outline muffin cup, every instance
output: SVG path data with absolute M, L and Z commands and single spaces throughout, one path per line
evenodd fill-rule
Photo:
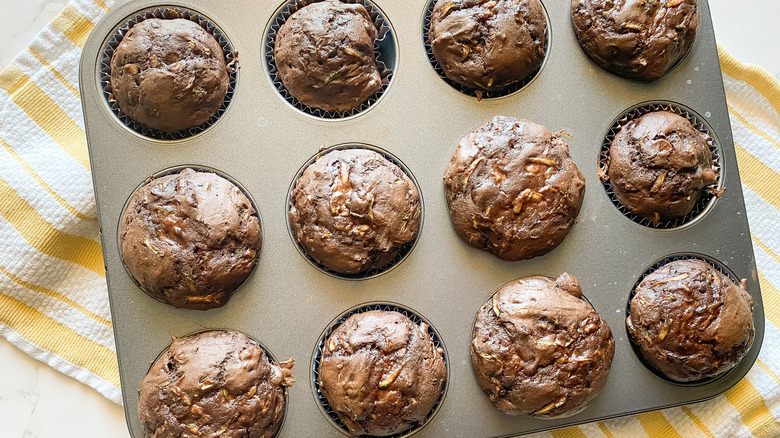
M 639 285 L 647 276 L 668 263 L 681 260 L 699 260 L 708 264 L 738 285 L 740 281 L 737 275 L 723 264 L 716 260 L 705 255 L 692 253 L 679 253 L 670 255 L 655 262 L 642 273 L 633 286 L 626 302 L 626 320 L 630 317 L 631 313 L 630 308 L 631 302 Z M 623 326 L 630 344 L 633 352 L 642 365 L 659 378 L 671 384 L 686 387 L 704 386 L 721 379 L 725 377 L 736 369 L 736 365 L 730 369 L 716 376 L 688 382 L 675 381 L 669 378 L 649 364 L 644 358 L 640 349 L 633 340 L 624 322 Z
M 722 179 L 723 171 L 718 142 L 713 134 L 711 129 L 702 118 L 692 110 L 680 104 L 669 102 L 651 102 L 638 105 L 627 111 L 618 119 L 614 123 L 605 136 L 599 156 L 599 168 L 600 180 L 609 199 L 622 214 L 633 221 L 644 226 L 657 229 L 676 229 L 694 222 L 704 216 L 714 203 L 718 196 L 706 189 L 697 203 L 689 213 L 681 217 L 655 223 L 651 220 L 633 213 L 619 201 L 613 190 L 610 180 L 606 177 L 609 163 L 609 149 L 614 138 L 620 129 L 631 121 L 651 112 L 662 111 L 669 111 L 685 118 L 691 123 L 694 128 L 708 137 L 708 143 L 718 174 L 716 192 L 722 191 Z
M 312 116 L 323 119 L 343 119 L 358 115 L 368 109 L 379 100 L 389 87 L 397 61 L 397 49 L 393 32 L 385 16 L 378 7 L 368 0 L 340 0 L 345 3 L 356 3 L 364 5 L 378 31 L 378 36 L 374 44 L 374 55 L 382 82 L 380 89 L 357 108 L 344 112 L 327 111 L 309 106 L 302 103 L 291 94 L 287 90 L 278 74 L 274 53 L 276 39 L 278 32 L 288 18 L 300 9 L 310 4 L 316 3 L 323 0 L 287 0 L 278 10 L 274 17 L 270 21 L 265 40 L 265 61 L 267 72 L 274 87 L 282 98 L 299 111 Z
M 288 231 L 293 242 L 301 255 L 313 266 L 325 274 L 338 278 L 349 280 L 360 280 L 374 278 L 392 270 L 402 262 L 412 251 L 417 242 L 423 229 L 425 212 L 422 190 L 414 176 L 407 166 L 396 157 L 385 150 L 375 146 L 359 143 L 344 143 L 322 149 L 308 160 L 298 171 L 289 188 L 286 200 L 286 218 Z M 307 168 L 321 157 L 330 152 L 345 149 L 363 149 L 376 152 L 386 159 L 400 168 L 410 179 L 418 191 L 420 207 L 420 222 L 417 237 L 413 240 L 401 246 L 395 257 L 383 267 L 370 269 L 363 272 L 352 274 L 341 273 L 330 269 L 319 263 L 306 253 L 302 245 L 298 242 L 289 219 L 289 214 L 293 192 L 299 180 Z
M 346 436 L 350 436 L 349 429 L 339 419 L 320 390 L 319 383 L 319 367 L 325 342 L 335 328 L 347 320 L 352 315 L 376 310 L 393 311 L 403 314 L 407 317 L 416 325 L 424 322 L 428 327 L 427 333 L 433 341 L 435 346 L 443 351 L 442 356 L 447 372 L 447 377 L 438 400 L 422 423 L 407 430 L 386 437 L 389 438 L 403 438 L 412 436 L 429 424 L 438 412 L 445 398 L 450 380 L 450 370 L 447 350 L 438 332 L 428 320 L 415 311 L 399 304 L 388 302 L 372 302 L 356 306 L 346 311 L 333 320 L 326 330 L 324 330 L 320 337 L 313 353 L 310 374 L 310 379 L 315 398 L 322 414 L 326 417 L 333 426 Z
M 270 363 L 278 366 L 280 363 L 268 348 L 256 338 L 246 333 L 237 330 L 221 328 L 210 328 L 207 329 L 191 332 L 178 337 L 179 338 L 185 338 L 211 332 L 233 332 L 242 333 L 250 339 L 258 344 L 265 354 Z M 284 427 L 287 416 L 289 401 L 288 396 L 289 392 L 288 387 L 283 387 L 285 407 L 278 431 L 270 438 L 278 437 Z M 149 364 L 147 370 L 147 374 L 149 373 L 154 365 L 168 350 L 172 346 L 172 342 L 165 346 Z
M 541 64 L 533 73 L 523 80 L 513 83 L 502 89 L 497 91 L 487 91 L 466 87 L 450 79 L 445 73 L 443 69 L 434 56 L 432 45 L 430 39 L 430 31 L 431 19 L 434 8 L 438 0 L 430 0 L 426 7 L 423 19 L 422 28 L 423 43 L 426 54 L 430 64 L 438 75 L 449 85 L 456 90 L 468 96 L 477 98 L 478 100 L 499 98 L 513 94 L 521 90 L 531 83 L 540 73 L 544 67 L 548 58 L 551 41 L 551 34 L 550 30 L 551 24 L 547 10 L 543 3 L 540 2 L 544 11 L 546 26 L 546 43 L 544 47 L 544 56 Z
M 104 96 L 111 110 L 122 123 L 133 131 L 143 136 L 160 140 L 177 140 L 190 137 L 204 131 L 216 122 L 226 111 L 234 95 L 237 81 L 238 63 L 237 52 L 234 51 L 230 42 L 222 31 L 209 19 L 197 12 L 186 9 L 169 7 L 171 8 L 154 8 L 140 11 L 131 19 L 119 26 L 109 38 L 102 53 L 100 64 L 100 82 Z M 194 128 L 169 133 L 147 127 L 127 116 L 119 107 L 114 98 L 111 83 L 111 60 L 114 52 L 131 28 L 142 21 L 153 18 L 166 19 L 184 18 L 197 24 L 214 37 L 223 50 L 228 69 L 229 83 L 227 92 L 222 105 L 214 115 L 205 123 Z
M 179 165 L 162 170 L 153 174 L 137 185 L 135 189 L 129 194 L 121 211 L 117 225 L 116 236 L 116 247 L 119 254 L 119 260 L 122 261 L 121 243 L 121 228 L 125 213 L 130 204 L 131 199 L 140 188 L 159 178 L 179 173 L 185 169 L 192 169 L 198 172 L 203 172 L 212 173 L 228 181 L 234 185 L 246 196 L 255 212 L 259 225 L 261 234 L 264 238 L 263 231 L 263 223 L 262 216 L 255 201 L 247 189 L 239 182 L 234 178 L 221 171 L 207 166 L 197 165 Z M 173 307 L 169 304 L 147 293 L 133 275 L 123 261 L 122 266 L 128 276 L 139 290 L 151 298 L 167 306 Z M 245 284 L 250 280 L 259 263 L 262 253 L 262 245 L 260 250 L 257 254 L 254 268 L 241 285 L 231 292 L 229 302 L 237 293 L 243 289 Z M 202 310 L 195 310 L 191 309 L 177 308 L 179 310 L 202 312 Z M 226 302 L 222 307 L 228 306 Z

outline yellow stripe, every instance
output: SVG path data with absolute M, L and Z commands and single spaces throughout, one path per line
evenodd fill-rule
M 51 23 L 52 28 L 61 33 L 78 47 L 83 48 L 87 38 L 94 27 L 94 23 L 87 17 L 82 14 L 72 5 L 68 5 L 63 10 Z
M 775 209 L 780 210 L 780 191 L 777 184 L 780 179 L 780 175 L 756 158 L 735 142 L 734 144 L 740 172 L 740 177 L 743 183 L 747 185 L 752 191 L 756 192 L 759 196 L 772 205 Z
M 687 406 L 682 406 L 681 409 L 693 422 L 708 438 L 715 438 L 713 434 L 709 430 L 703 422 L 697 417 L 695 415 Z
M 735 407 L 740 414 L 744 423 L 755 437 L 777 437 L 780 432 L 780 425 L 766 406 L 764 399 L 751 383 L 744 378 L 724 394 L 725 398 Z
M 550 431 L 551 435 L 555 438 L 587 438 L 587 436 L 583 433 L 579 427 L 575 426 L 566 428 Z
M 61 74 L 50 64 L 36 51 L 32 47 L 28 47 L 27 50 L 36 60 L 53 73 L 56 78 L 72 93 L 75 97 L 80 99 L 80 92 Z
M 599 421 L 597 424 L 598 426 L 607 438 L 614 438 L 614 436 L 604 422 Z
M 774 261 L 780 264 L 780 257 L 776 253 L 757 237 L 755 235 L 751 234 L 751 238 L 756 245 L 758 246 L 767 253 L 770 257 L 774 259 Z
M 18 66 L 12 63 L 0 73 L 0 88 L 4 89 L 9 95 L 11 100 L 20 108 L 64 150 L 86 168 L 90 169 L 85 133 L 69 116 L 62 108 L 36 85 L 28 76 L 24 74 Z
M 773 378 L 778 386 L 780 386 L 780 377 L 776 376 L 778 375 L 762 361 L 758 359 L 757 359 L 755 363 L 758 366 L 771 377 Z
M 661 411 L 655 411 L 642 414 L 636 416 L 643 428 L 650 437 L 681 438 L 674 428 L 663 415 Z
M 740 62 L 719 45 L 718 52 L 722 71 L 735 79 L 746 82 L 767 99 L 780 115 L 780 82 L 764 69 L 752 64 L 748 65 Z
M 770 136 L 752 124 L 739 114 L 737 110 L 729 105 L 728 108 L 729 113 L 736 117 L 739 122 L 757 135 L 768 141 L 774 145 L 775 147 L 780 149 L 780 144 Z
M 112 327 L 112 322 L 88 310 L 69 298 L 55 291 L 25 281 L 9 272 L 5 267 L 0 266 L 0 272 L 14 282 L 25 288 L 44 294 L 58 300 L 71 307 L 72 307 L 91 319 L 110 328 Z
M 761 290 L 761 295 L 764 306 L 765 317 L 778 328 L 780 328 L 780 293 L 759 271 L 759 282 Z
M 83 214 L 70 205 L 66 200 L 59 195 L 34 171 L 31 166 L 27 163 L 0 137 L 0 143 L 22 166 L 29 175 L 48 193 L 64 208 L 68 210 L 72 214 L 82 220 L 86 221 L 97 222 L 97 217 L 89 216 Z
M 119 387 L 119 376 L 116 355 L 112 350 L 80 335 L 70 328 L 51 319 L 37 310 L 6 295 L 0 290 L 0 322 L 4 323 L 23 337 L 38 346 L 55 354 L 68 362 L 85 369 L 102 378 L 113 385 Z
M 107 12 L 109 9 L 109 7 L 103 1 L 99 0 L 93 0 L 95 4 L 102 8 L 103 10 Z
M 105 277 L 101 248 L 98 242 L 79 236 L 66 233 L 56 229 L 50 224 L 31 206 L 12 189 L 4 179 L 0 178 L 0 216 L 10 223 L 23 238 L 38 251 L 47 255 L 74 263 Z

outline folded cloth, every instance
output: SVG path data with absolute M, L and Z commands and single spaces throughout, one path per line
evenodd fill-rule
M 94 388 L 111 400 L 121 404 L 119 378 L 91 178 L 78 85 L 78 66 L 82 48 L 92 28 L 114 2 L 97 0 L 78 0 L 70 3 L 0 75 L 0 334 L 31 356 Z
M 36 359 L 90 386 L 114 402 L 122 402 L 89 164 L 77 78 L 80 50 L 93 26 L 115 2 L 110 0 L 74 0 L 0 75 L 0 291 L 0 335 Z M 780 437 L 780 349 L 773 348 L 780 343 L 780 247 L 780 159 L 780 83 L 760 68 L 741 64 L 721 49 L 720 58 L 760 279 L 766 316 L 766 333 L 759 359 L 745 378 L 725 394 L 707 402 L 584 425 L 536 435 L 562 437 L 716 437 Z

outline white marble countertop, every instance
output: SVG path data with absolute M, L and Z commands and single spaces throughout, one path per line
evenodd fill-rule
M 79 437 L 124 438 L 129 437 L 122 408 L 104 398 L 94 390 L 34 360 L 0 337 L 0 423 L 3 430 L 0 435 L 10 438 L 58 438 Z M 777 21 L 780 16 L 780 0 L 710 0 L 717 41 L 739 60 L 760 65 L 780 79 L 780 50 L 776 44 L 780 39 L 780 27 Z M 0 29 L 0 68 L 8 64 L 51 19 L 67 4 L 67 0 L 0 0 L 0 8 L 4 13 L 3 25 Z

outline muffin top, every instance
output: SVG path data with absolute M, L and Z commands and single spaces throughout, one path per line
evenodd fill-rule
M 670 379 L 681 382 L 688 382 L 716 376 L 736 366 L 751 346 L 755 332 L 753 317 L 753 300 L 746 290 L 746 279 L 737 285 L 728 277 L 703 260 L 690 259 L 674 261 L 664 265 L 645 277 L 637 287 L 630 303 L 630 313 L 626 323 L 632 341 L 640 350 L 643 357 L 649 365 Z
M 528 77 L 539 68 L 543 60 L 545 46 L 547 41 L 545 12 L 539 0 L 496 0 L 488 2 L 481 0 L 438 0 L 431 15 L 430 40 L 434 55 L 449 79 L 461 85 L 481 91 L 496 91 Z
M 275 40 L 274 57 L 280 79 L 289 93 L 306 106 L 334 112 L 344 112 L 358 108 L 381 88 L 382 82 L 374 54 L 374 43 L 379 32 L 365 7 L 359 3 L 344 3 L 338 0 L 325 0 L 310 4 L 298 10 L 287 19 L 280 29 Z
M 385 436 L 404 431 L 423 421 L 439 399 L 447 374 L 441 350 L 437 348 L 428 333 L 428 327 L 423 323 L 416 325 L 407 316 L 395 311 L 374 310 L 353 315 L 333 330 L 324 343 L 319 368 L 319 387 L 331 407 L 354 436 L 364 435 Z
M 132 196 L 120 224 L 120 245 L 122 261 L 143 291 L 155 298 L 176 307 L 204 310 L 225 305 L 233 291 L 241 285 L 254 269 L 261 247 L 262 238 L 259 220 L 253 207 L 242 191 L 232 183 L 216 174 L 185 169 L 178 173 L 155 179 L 139 188 Z
M 601 176 L 608 179 L 616 198 L 633 213 L 657 223 L 662 220 L 668 220 L 682 217 L 691 212 L 707 189 L 718 195 L 715 190 L 718 180 L 718 166 L 711 151 L 711 137 L 695 128 L 686 118 L 669 111 L 655 111 L 643 115 L 624 124 L 616 134 L 610 145 L 606 170 Z
M 130 29 L 112 55 L 110 80 L 114 99 L 122 112 L 137 122 L 149 128 L 168 133 L 199 127 L 215 115 L 224 102 L 230 79 L 223 49 L 213 36 L 196 23 L 186 19 L 161 19 L 153 18 L 139 22 Z
M 208 438 L 227 437 L 272 438 L 280 428 L 285 409 L 285 388 L 293 384 L 292 372 L 293 360 L 278 364 L 269 362 L 265 352 L 259 344 L 241 332 L 212 331 L 181 338 L 173 338 L 171 345 L 154 363 L 141 383 L 138 402 L 138 412 L 146 437 L 193 436 Z
M 320 264 L 334 271 L 345 274 L 353 274 L 386 266 L 397 254 L 402 246 L 416 239 L 421 219 L 421 211 L 418 189 L 402 169 L 376 152 L 364 149 L 341 149 L 328 152 L 306 168 L 293 189 L 290 203 L 289 218 L 295 236 L 307 254 Z
M 529 121 L 510 117 L 498 116 L 461 140 L 446 169 L 444 177 L 446 197 L 451 219 L 458 235 L 472 246 L 492 253 L 505 260 L 527 259 L 548 253 L 560 244 L 568 233 L 581 207 L 585 188 L 583 175 L 571 159 L 567 146 L 559 135 L 554 135 L 545 127 Z
M 474 328 L 471 349 L 471 359 L 479 385 L 498 410 L 548 418 L 571 416 L 581 411 L 602 389 L 606 383 L 614 354 L 615 342 L 610 328 L 587 302 L 581 299 L 582 291 L 577 279 L 565 273 L 555 279 L 539 276 L 521 278 L 501 287 L 479 310 Z
M 596 64 L 608 71 L 627 78 L 649 81 L 659 79 L 683 57 L 693 45 L 700 18 L 696 0 L 634 0 L 614 1 L 592 0 L 571 0 L 572 20 L 577 37 L 583 49 Z

